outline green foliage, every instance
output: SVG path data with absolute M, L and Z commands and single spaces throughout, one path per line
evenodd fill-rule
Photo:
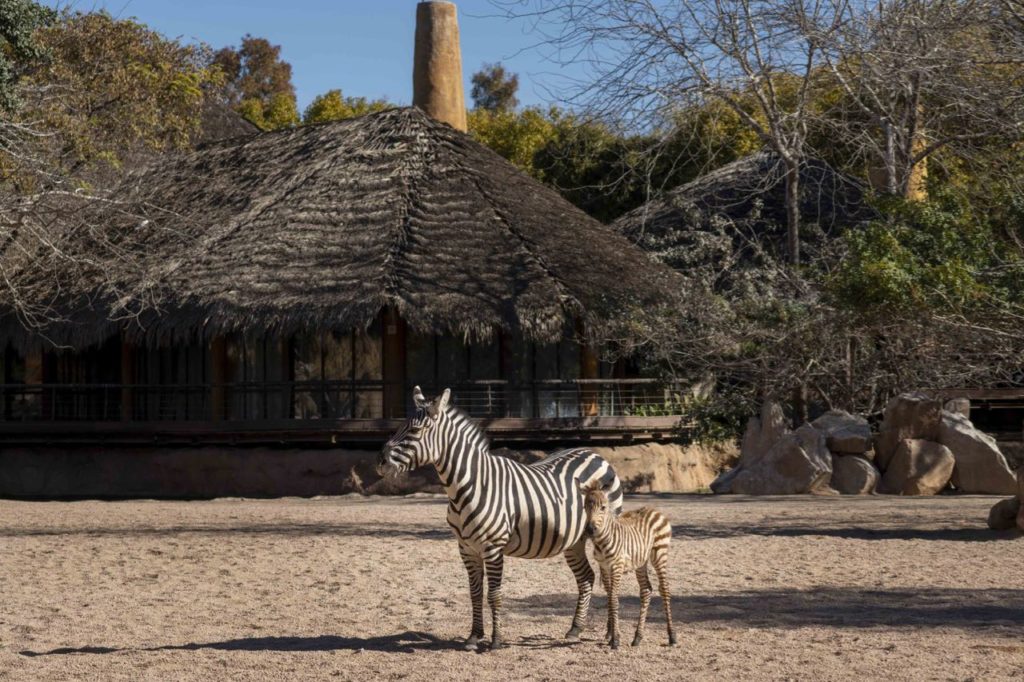
M 211 64 L 223 74 L 224 80 L 222 90 L 223 96 L 242 116 L 261 129 L 270 130 L 293 127 L 300 122 L 293 84 L 291 65 L 280 58 L 281 46 L 272 44 L 266 39 L 247 34 L 243 37 L 239 48 L 225 47 L 214 54 Z
M 474 108 L 496 112 L 508 112 L 513 110 L 519 105 L 516 95 L 518 88 L 518 77 L 516 73 L 507 72 L 501 63 L 484 64 L 480 71 L 473 74 L 471 96 L 474 103 Z
M 476 109 L 468 113 L 468 130 L 472 136 L 526 172 L 540 180 L 543 176 L 534 165 L 534 158 L 539 150 L 552 139 L 561 116 L 560 112 L 554 107 L 546 111 L 536 107 L 529 107 L 519 111 L 494 111 L 486 109 Z
M 664 403 L 642 405 L 624 410 L 628 416 L 651 417 L 682 415 L 682 422 L 689 426 L 688 435 L 691 441 L 706 445 L 734 441 L 741 433 L 745 419 L 749 416 L 747 404 L 732 393 L 718 391 L 708 395 L 678 394 L 669 397 Z
M 344 97 L 340 89 L 333 89 L 321 95 L 316 96 L 303 114 L 303 124 L 313 124 L 348 119 L 391 108 L 392 104 L 385 100 L 369 100 L 363 97 Z
M 685 404 L 685 413 L 693 425 L 690 435 L 693 442 L 709 445 L 734 441 L 740 437 L 750 410 L 749 405 L 730 392 L 720 392 L 707 397 L 693 397 Z
M 470 134 L 535 178 L 554 187 L 568 200 L 589 214 L 603 221 L 610 221 L 647 201 L 653 193 L 672 188 L 760 148 L 760 142 L 733 110 L 720 102 L 681 110 L 673 121 L 668 135 L 659 131 L 648 135 L 622 135 L 602 122 L 585 119 L 557 108 L 528 107 L 517 111 L 478 108 L 469 112 L 468 122 Z
M 218 71 L 208 68 L 208 57 L 202 48 L 167 39 L 134 20 L 118 20 L 105 13 L 63 13 L 55 23 L 37 32 L 39 43 L 50 54 L 46 62 L 26 76 L 26 116 L 40 122 L 60 140 L 60 163 L 70 170 L 99 162 L 118 167 L 128 154 L 146 149 L 161 150 L 187 147 L 199 128 L 201 105 L 207 90 L 220 84 Z M 47 96 L 48 90 L 62 93 L 60 97 Z
M 33 36 L 36 30 L 52 23 L 56 17 L 55 11 L 30 0 L 0 0 L 0 111 L 12 112 L 21 102 L 16 92 L 16 85 L 26 66 L 40 59 L 45 53 L 44 46 Z
M 849 252 L 828 283 L 828 289 L 838 305 L 863 313 L 937 309 L 960 313 L 968 312 L 977 304 L 1009 296 L 1018 297 L 1023 263 L 1019 252 L 998 236 L 998 229 L 985 214 L 975 211 L 963 195 L 947 192 L 933 194 L 929 201 L 919 202 L 892 201 L 884 205 L 885 219 L 873 223 L 863 230 L 850 231 L 845 237 Z
M 266 104 L 257 99 L 253 98 L 243 100 L 237 108 L 239 114 L 262 130 L 269 131 L 295 127 L 299 122 L 299 116 L 294 96 L 284 93 L 275 93 Z

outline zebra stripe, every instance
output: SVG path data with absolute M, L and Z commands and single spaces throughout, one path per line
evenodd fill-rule
M 490 453 L 489 443 L 483 431 L 465 414 L 449 405 L 450 390 L 428 403 L 417 386 L 414 395 L 416 414 L 383 446 L 377 468 L 384 475 L 411 470 L 429 464 L 435 467 L 449 498 L 447 519 L 458 541 L 462 560 L 467 570 L 473 610 L 472 629 L 466 647 L 475 647 L 484 634 L 482 608 L 484 574 L 488 584 L 488 600 L 492 615 L 492 649 L 502 646 L 501 617 L 501 583 L 504 556 L 537 559 L 563 555 L 576 577 L 579 594 L 573 623 L 566 637 L 577 638 L 584 627 L 595 577 L 585 552 L 583 488 L 598 486 L 606 491 L 612 513 L 618 513 L 622 502 L 622 485 L 609 463 L 591 450 L 576 447 L 558 452 L 528 466 Z
M 618 515 L 605 492 L 599 489 L 588 489 L 584 501 L 588 535 L 593 539 L 594 557 L 600 567 L 602 582 L 608 595 L 608 614 L 607 637 L 612 648 L 619 647 L 618 599 L 621 575 L 626 569 L 635 571 L 640 588 L 640 612 L 633 645 L 638 645 L 642 640 L 652 589 L 648 573 L 648 564 L 652 564 L 658 577 L 659 591 L 663 602 L 670 646 L 677 644 L 673 626 L 670 602 L 671 598 L 667 575 L 668 549 L 672 534 L 671 526 L 665 516 L 656 510 L 646 507 Z

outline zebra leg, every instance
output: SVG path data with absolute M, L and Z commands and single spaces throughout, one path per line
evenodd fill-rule
M 473 554 L 470 550 L 460 543 L 459 547 L 461 556 L 467 571 L 469 580 L 469 588 L 472 605 L 472 627 L 471 632 L 465 643 L 466 649 L 471 650 L 476 650 L 477 646 L 484 635 L 483 616 L 483 587 L 484 567 L 482 558 Z
M 610 589 L 608 597 L 608 629 L 611 634 L 609 645 L 614 649 L 618 649 L 620 644 L 618 611 L 619 603 L 619 590 L 621 579 L 622 570 L 620 566 L 613 564 L 610 568 L 608 580 L 610 585 Z
M 488 601 L 492 615 L 492 632 L 491 651 L 504 647 L 501 617 L 502 605 L 501 586 L 503 574 L 503 554 L 501 548 L 493 547 L 486 551 L 484 559 L 486 567 L 488 586 Z
M 677 641 L 672 622 L 671 598 L 667 574 L 667 550 L 654 550 L 652 560 L 658 579 L 659 590 L 663 603 L 664 608 L 669 641 L 669 646 L 675 646 Z
M 594 572 L 587 557 L 585 548 L 586 538 L 584 537 L 571 547 L 565 551 L 564 555 L 568 564 L 574 575 L 578 588 L 578 599 L 572 624 L 565 637 L 571 641 L 578 641 L 581 633 L 585 629 L 594 583 Z
M 611 590 L 610 579 L 609 581 L 610 574 L 603 565 L 599 565 L 599 574 L 601 583 L 605 592 L 606 596 L 610 595 Z M 611 638 L 611 631 L 608 627 L 605 634 L 605 641 L 608 642 Z
M 652 592 L 652 588 L 646 565 L 636 570 L 636 574 L 640 589 L 640 611 L 635 636 L 631 646 L 638 646 L 643 640 L 645 625 Z

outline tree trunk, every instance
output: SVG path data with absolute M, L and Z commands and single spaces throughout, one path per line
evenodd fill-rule
M 793 265 L 799 265 L 800 259 L 799 226 L 801 220 L 799 198 L 800 194 L 799 179 L 799 162 L 786 161 L 785 187 L 786 197 L 787 225 L 787 248 L 789 263 Z
M 801 382 L 801 384 L 794 388 L 792 400 L 793 420 L 793 428 L 795 429 L 807 422 L 808 418 L 807 393 L 807 388 L 806 383 Z

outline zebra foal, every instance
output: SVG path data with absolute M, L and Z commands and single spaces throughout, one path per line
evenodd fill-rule
M 619 648 L 619 630 L 618 603 L 620 580 L 623 572 L 629 570 L 635 571 L 640 587 L 640 612 L 633 647 L 642 642 L 652 588 L 647 572 L 649 564 L 653 566 L 658 578 L 659 588 L 664 607 L 670 647 L 678 643 L 673 628 L 667 572 L 668 548 L 672 532 L 670 524 L 664 515 L 651 508 L 643 508 L 623 513 L 617 517 L 605 492 L 599 489 L 586 489 L 584 504 L 587 522 L 586 530 L 594 544 L 594 557 L 600 568 L 602 581 L 608 596 L 608 620 L 606 637 L 612 648 Z
M 466 641 L 466 649 L 475 649 L 484 636 L 483 601 L 485 575 L 492 620 L 492 650 L 503 646 L 501 586 L 504 556 L 538 559 L 563 555 L 572 570 L 578 586 L 578 601 L 567 639 L 577 640 L 585 625 L 595 577 L 585 551 L 582 487 L 601 487 L 607 491 L 606 502 L 610 515 L 618 514 L 622 499 L 621 483 L 609 463 L 587 448 L 562 450 L 528 466 L 490 453 L 487 437 L 468 416 L 450 405 L 450 390 L 429 402 L 417 386 L 413 394 L 416 412 L 382 448 L 376 469 L 383 475 L 407 471 L 426 465 L 434 465 L 449 499 L 447 518 L 458 542 L 461 556 L 468 574 L 472 611 L 471 633 Z

